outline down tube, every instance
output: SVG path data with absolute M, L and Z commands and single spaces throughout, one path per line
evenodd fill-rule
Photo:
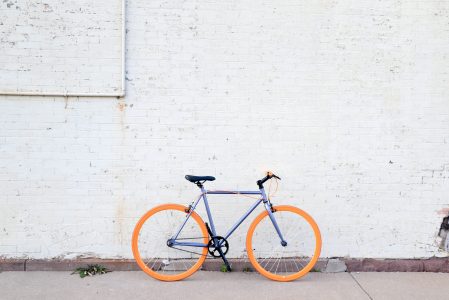
M 225 236 L 224 238 L 226 239 L 230 238 L 229 237 L 238 227 L 254 210 L 262 201 L 264 199 L 260 199 L 256 201 L 250 208 L 236 223 L 228 232 Z

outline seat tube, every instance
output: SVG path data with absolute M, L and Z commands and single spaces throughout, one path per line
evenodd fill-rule
M 201 189 L 205 206 L 209 222 L 210 228 L 211 230 L 213 235 L 216 236 L 216 233 L 214 224 L 207 198 L 206 193 L 207 195 L 207 191 L 203 188 L 205 187 L 201 187 Z

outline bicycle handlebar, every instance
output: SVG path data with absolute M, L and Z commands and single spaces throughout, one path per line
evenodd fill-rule
M 263 184 L 268 180 L 272 178 L 276 178 L 280 180 L 281 180 L 281 178 L 271 172 L 267 172 L 267 175 L 263 178 L 262 179 L 257 181 L 257 186 L 258 184 L 259 188 L 263 188 Z

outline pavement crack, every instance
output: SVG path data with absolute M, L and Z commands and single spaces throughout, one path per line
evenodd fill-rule
M 357 284 L 363 292 L 367 295 L 370 300 L 374 300 L 373 299 L 369 294 L 363 287 L 359 282 L 352 274 L 351 272 L 348 272 L 349 274 Z

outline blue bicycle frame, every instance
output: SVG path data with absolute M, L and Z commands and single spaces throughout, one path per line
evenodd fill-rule
M 229 230 L 224 237 L 224 239 L 228 239 L 232 234 L 241 224 L 256 208 L 263 201 L 265 209 L 266 209 L 280 239 L 280 243 L 283 245 L 287 244 L 283 237 L 275 218 L 272 209 L 272 205 L 267 197 L 263 187 L 258 190 L 260 191 L 208 191 L 201 185 L 200 187 L 202 192 L 196 201 L 189 207 L 189 211 L 184 222 L 182 223 L 180 227 L 169 241 L 172 246 L 208 247 L 208 245 L 203 243 L 189 242 L 180 242 L 176 240 L 201 199 L 203 199 L 205 206 L 210 227 L 213 237 L 217 236 L 213 220 L 208 203 L 207 194 L 223 195 L 226 194 L 259 195 L 261 196 L 233 226 Z M 220 245 L 225 242 L 221 241 Z

